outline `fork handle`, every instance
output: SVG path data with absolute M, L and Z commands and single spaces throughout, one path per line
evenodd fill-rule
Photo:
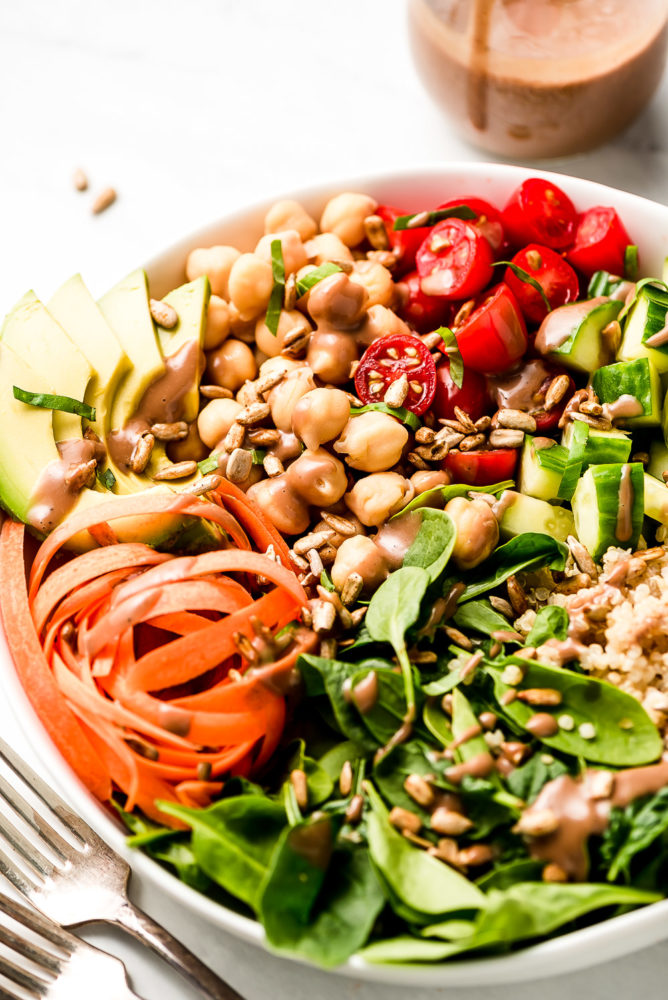
M 143 943 L 180 973 L 209 1000 L 245 1000 L 240 994 L 217 975 L 162 926 L 127 899 L 116 912 L 114 921 Z

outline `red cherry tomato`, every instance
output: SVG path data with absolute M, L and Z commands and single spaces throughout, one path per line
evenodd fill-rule
M 420 333 L 426 333 L 434 330 L 441 325 L 449 325 L 454 315 L 455 309 L 451 303 L 439 296 L 427 295 L 423 292 L 420 286 L 420 277 L 415 270 L 404 276 L 397 287 L 404 295 L 404 302 L 397 311 L 401 318 L 412 325 Z
M 549 248 L 536 244 L 530 244 L 512 258 L 512 262 L 528 273 L 542 287 L 552 309 L 578 299 L 579 293 L 579 280 L 574 270 L 562 257 Z M 517 277 L 509 267 L 505 272 L 503 280 L 513 291 L 527 320 L 539 325 L 548 313 L 547 307 L 539 292 L 527 282 Z
M 518 449 L 495 449 L 486 451 L 474 451 L 468 452 L 450 451 L 442 463 L 443 468 L 450 473 L 455 483 L 462 483 L 474 486 L 486 486 L 513 478 L 518 457 Z
M 470 416 L 473 421 L 484 415 L 489 408 L 489 397 L 484 377 L 475 371 L 468 369 L 464 369 L 462 386 L 458 387 L 451 378 L 449 360 L 446 359 L 436 367 L 436 391 L 432 405 L 432 409 L 437 418 L 456 419 L 454 409 L 456 405 Z
M 488 241 L 494 251 L 498 251 L 503 245 L 505 240 L 505 235 L 502 223 L 501 213 L 492 205 L 480 198 L 467 196 L 460 198 L 455 198 L 438 206 L 439 209 L 452 207 L 463 204 L 467 206 L 478 215 L 476 220 L 468 220 Z
M 398 269 L 400 273 L 415 268 L 415 259 L 416 253 L 431 228 L 427 226 L 411 229 L 394 231 L 394 223 L 398 217 L 409 213 L 390 206 L 380 205 L 376 210 L 376 214 L 383 220 L 391 249 L 398 255 Z
M 613 274 L 624 276 L 626 247 L 633 242 L 614 208 L 598 206 L 588 210 L 580 217 L 575 236 L 575 243 L 568 255 L 568 260 L 585 275 L 589 277 L 597 270 L 605 270 Z
M 424 413 L 432 403 L 436 389 L 436 370 L 434 361 L 428 349 L 417 337 L 401 334 L 382 336 L 373 342 L 363 354 L 354 379 L 356 394 L 366 404 L 384 401 L 385 394 L 392 383 L 405 374 L 409 385 L 408 393 L 401 405 L 418 415 Z
M 437 224 L 423 241 L 416 255 L 416 263 L 421 282 L 421 289 L 425 294 L 443 297 L 448 300 L 467 299 L 478 294 L 491 281 L 493 256 L 490 244 L 472 224 L 456 218 L 449 218 Z
M 522 183 L 512 195 L 502 213 L 502 218 L 507 237 L 512 244 L 518 247 L 534 242 L 553 249 L 564 249 L 572 245 L 575 234 L 577 215 L 574 205 L 565 193 L 554 184 L 539 178 L 531 178 Z
M 528 345 L 526 328 L 520 307 L 510 288 L 503 282 L 486 292 L 468 318 L 456 328 L 456 338 L 465 368 L 488 374 L 502 373 L 513 366 L 524 354 Z

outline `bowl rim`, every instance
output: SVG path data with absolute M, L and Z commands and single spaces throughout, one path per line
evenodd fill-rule
M 381 983 L 427 987 L 468 986 L 518 982 L 581 969 L 648 946 L 668 937 L 668 899 L 498 957 L 484 957 L 434 964 L 373 965 L 356 956 L 330 972 Z M 667 235 L 662 240 L 664 253 L 668 253 L 668 207 L 638 195 L 567 174 L 502 163 L 456 161 L 444 163 L 407 165 L 400 169 L 335 178 L 287 192 L 281 190 L 223 216 L 177 241 L 142 265 L 151 278 L 178 256 L 182 262 L 192 247 L 212 242 L 219 231 L 241 224 L 250 216 L 257 216 L 278 199 L 292 198 L 304 202 L 324 201 L 329 195 L 346 190 L 376 191 L 394 184 L 444 181 L 446 185 L 464 174 L 473 190 L 482 180 L 514 189 L 526 177 L 540 177 L 561 186 L 575 202 L 622 204 L 624 212 L 645 214 L 663 216 Z M 177 903 L 193 911 L 213 927 L 269 950 L 260 923 L 217 903 L 189 887 L 149 857 L 127 847 L 124 832 L 105 807 L 91 795 L 60 756 L 29 701 L 16 673 L 3 631 L 0 626 L 0 687 L 16 720 L 39 759 L 70 803 L 130 864 L 137 873 Z M 282 955 L 295 963 L 310 965 L 298 956 Z

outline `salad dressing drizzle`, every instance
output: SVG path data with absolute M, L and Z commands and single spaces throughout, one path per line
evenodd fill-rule
M 634 500 L 634 492 L 631 480 L 631 469 L 629 464 L 625 463 L 622 468 L 618 494 L 618 509 L 615 535 L 618 541 L 625 542 L 631 538 L 633 532 L 632 511 Z
M 77 438 L 56 443 L 60 458 L 51 462 L 43 469 L 38 479 L 27 516 L 28 522 L 39 531 L 45 534 L 51 531 L 69 512 L 81 490 L 81 484 L 66 482 L 73 470 L 77 467 L 99 458 L 99 443 L 86 438 Z

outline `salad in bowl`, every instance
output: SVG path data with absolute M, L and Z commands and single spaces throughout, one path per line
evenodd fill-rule
M 259 922 L 271 948 L 322 965 L 432 963 L 499 956 L 657 902 L 668 893 L 668 596 L 668 449 L 665 436 L 668 287 L 628 214 L 604 200 L 571 198 L 555 177 L 509 170 L 492 194 L 478 169 L 467 182 L 432 177 L 395 197 L 368 184 L 313 197 L 280 200 L 229 225 L 225 241 L 207 237 L 171 254 L 168 266 L 133 272 L 96 302 L 78 275 L 44 302 L 30 291 L 6 317 L 0 336 L 0 498 L 7 513 L 0 538 L 0 601 L 6 638 L 20 681 L 53 742 L 83 784 L 127 826 L 133 844 L 224 911 Z

